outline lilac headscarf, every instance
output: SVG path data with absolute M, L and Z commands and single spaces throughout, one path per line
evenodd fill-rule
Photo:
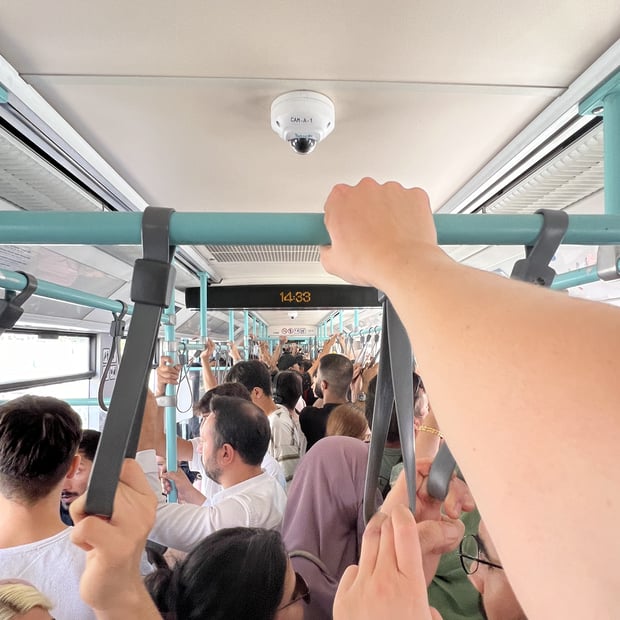
M 292 562 L 296 571 L 302 575 L 309 585 L 311 593 L 311 603 L 306 609 L 305 617 L 314 620 L 331 620 L 333 602 L 338 583 L 345 569 L 350 565 L 358 562 L 364 528 L 363 501 L 365 478 L 368 455 L 368 445 L 358 439 L 341 436 L 331 436 L 319 440 L 302 460 L 296 471 L 288 492 L 288 498 L 282 529 L 285 546 L 289 552 L 301 550 L 315 556 L 324 564 L 327 574 L 314 562 L 304 557 L 293 557 Z M 381 502 L 381 496 L 377 493 L 377 507 Z

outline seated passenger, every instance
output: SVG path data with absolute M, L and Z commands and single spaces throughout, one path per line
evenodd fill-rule
M 364 441 L 369 441 L 370 437 L 370 430 L 364 413 L 356 406 L 352 404 L 347 403 L 336 406 L 331 412 L 327 420 L 326 431 L 326 436 L 346 436 L 355 438 Z
M 0 620 L 54 620 L 49 613 L 53 605 L 48 599 L 31 584 L 22 580 L 0 580 Z
M 315 392 L 318 398 L 323 400 L 323 407 L 305 407 L 300 414 L 300 420 L 301 428 L 307 438 L 308 450 L 320 439 L 325 437 L 327 419 L 332 409 L 339 404 L 348 402 L 347 394 L 349 390 L 353 375 L 353 363 L 346 357 L 340 354 L 330 353 L 321 357 L 318 364 Z
M 303 620 L 305 603 L 311 599 L 311 594 L 302 577 L 294 571 L 279 533 L 271 530 L 252 528 L 233 528 L 221 530 L 207 537 L 183 560 L 172 569 L 162 569 L 147 577 L 146 584 L 160 612 L 173 614 L 174 618 L 187 620 Z
M 71 477 L 77 469 L 80 460 L 77 450 L 81 436 L 81 419 L 66 403 L 53 398 L 25 396 L 0 405 L 0 579 L 24 578 L 56 603 L 52 612 L 59 618 L 94 619 L 94 613 L 79 599 L 79 582 L 85 563 L 85 554 L 69 542 L 71 529 L 62 522 L 59 513 L 59 498 L 66 476 Z
M 160 544 L 187 552 L 205 537 L 219 529 L 240 526 L 279 529 L 286 504 L 286 494 L 280 485 L 270 476 L 262 471 L 261 466 L 270 438 L 269 424 L 263 412 L 245 399 L 217 395 L 211 402 L 212 413 L 202 421 L 199 447 L 206 475 L 222 486 L 222 490 L 201 506 L 189 504 L 167 504 L 161 493 L 154 447 L 154 430 L 158 413 L 154 395 L 148 394 L 136 461 L 140 463 L 158 500 L 156 523 L 149 538 Z
M 82 432 L 82 436 L 78 448 L 78 453 L 80 457 L 80 463 L 75 473 L 70 477 L 65 477 L 61 493 L 60 510 L 60 515 L 63 522 L 68 525 L 73 525 L 69 512 L 69 506 L 75 499 L 86 492 L 91 471 L 98 445 L 101 433 L 97 430 L 87 429 Z

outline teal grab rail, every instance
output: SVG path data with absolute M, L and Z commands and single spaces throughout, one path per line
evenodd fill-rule
M 323 214 L 223 213 L 173 213 L 171 220 L 171 244 L 178 245 L 222 244 L 281 245 L 318 245 L 330 243 L 323 221 Z M 141 244 L 141 213 L 0 212 L 0 244 L 94 245 Z M 439 244 L 447 245 L 532 245 L 539 234 L 543 221 L 542 215 L 435 214 Z M 620 215 L 570 215 L 568 228 L 563 244 L 608 245 L 620 244 Z

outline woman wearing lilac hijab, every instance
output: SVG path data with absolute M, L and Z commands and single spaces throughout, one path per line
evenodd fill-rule
M 331 620 L 333 603 L 339 580 L 347 567 L 358 562 L 364 528 L 363 503 L 365 476 L 368 457 L 368 445 L 354 437 L 332 436 L 319 440 L 304 457 L 298 467 L 288 492 L 288 499 L 282 529 L 284 543 L 290 553 L 294 569 L 303 576 L 311 591 L 311 601 L 305 610 L 305 618 L 315 620 Z M 381 495 L 377 492 L 377 508 L 381 502 Z

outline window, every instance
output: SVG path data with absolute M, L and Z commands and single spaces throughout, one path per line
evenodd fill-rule
M 95 374 L 94 363 L 94 335 L 24 330 L 5 331 L 0 337 L 0 392 L 12 392 L 32 387 L 89 379 Z

